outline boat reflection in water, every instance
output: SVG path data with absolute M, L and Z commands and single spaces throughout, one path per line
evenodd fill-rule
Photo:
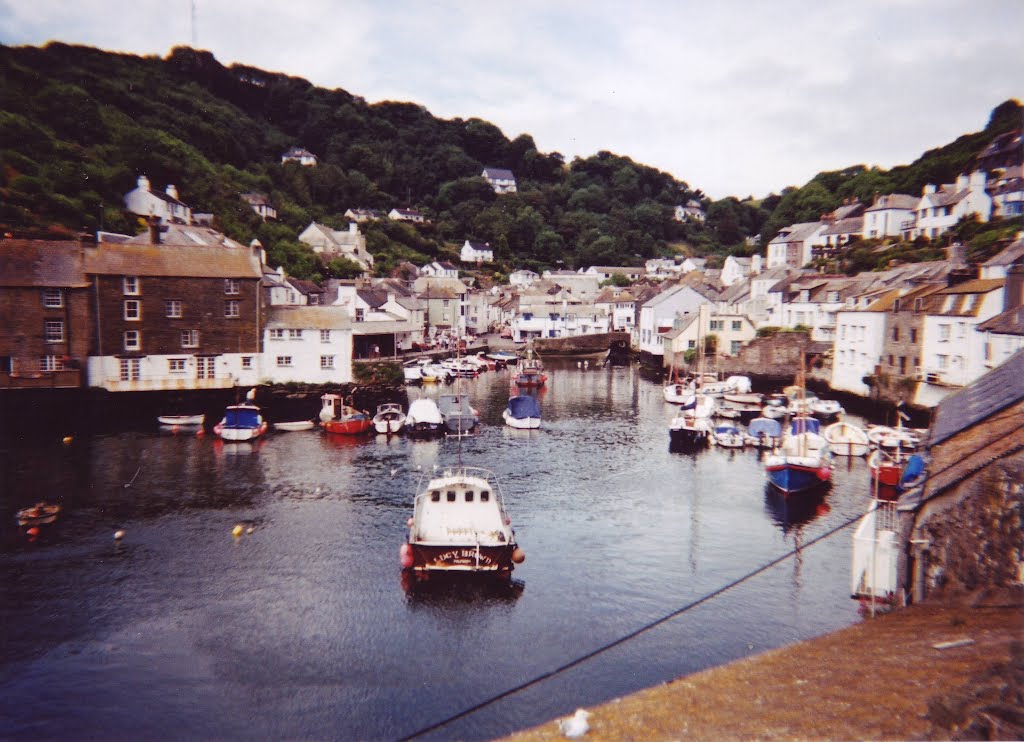
M 797 494 L 788 496 L 769 483 L 765 484 L 765 511 L 776 525 L 786 534 L 793 530 L 800 530 L 815 519 L 828 514 L 832 510 L 826 499 L 832 484 L 828 482 L 816 488 Z
M 525 583 L 506 574 L 460 572 L 436 572 L 424 573 L 411 570 L 401 570 L 401 585 L 410 606 L 425 605 L 441 607 L 469 604 L 489 604 L 512 603 L 518 599 L 525 588 Z

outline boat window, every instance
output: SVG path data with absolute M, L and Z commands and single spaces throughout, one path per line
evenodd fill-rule
M 447 494 L 447 501 L 450 502 L 455 502 L 456 498 L 456 492 L 454 491 L 447 491 L 446 496 Z
M 472 491 L 466 491 L 465 496 L 465 501 L 468 502 L 473 502 L 474 500 L 474 492 Z
M 489 495 L 490 495 L 489 491 L 481 491 L 480 494 L 480 501 L 483 502 L 488 502 L 489 500 Z
M 431 494 L 431 500 L 435 502 L 439 502 L 440 500 L 440 491 L 432 491 Z

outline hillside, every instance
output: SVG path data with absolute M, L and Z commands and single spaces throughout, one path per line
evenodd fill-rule
M 194 211 L 215 213 L 218 227 L 243 243 L 256 236 L 268 250 L 272 264 L 283 264 L 294 276 L 312 278 L 353 275 L 357 266 L 342 260 L 324 266 L 295 237 L 312 220 L 341 228 L 347 208 L 418 208 L 431 222 L 416 228 L 387 220 L 363 226 L 379 273 L 388 273 L 401 262 L 453 257 L 465 239 L 491 243 L 499 270 L 631 264 L 684 249 L 700 254 L 748 253 L 757 248 L 743 241 L 760 233 L 765 242 L 777 227 L 846 198 L 888 188 L 916 194 L 929 179 L 951 179 L 988 141 L 1020 120 L 1020 104 L 1011 100 L 997 108 L 985 130 L 924 155 L 912 165 L 886 172 L 859 167 L 816 176 L 808 185 L 757 201 L 731 198 L 712 203 L 698 190 L 659 170 L 606 151 L 567 163 L 559 152 L 541 153 L 528 134 L 509 140 L 496 126 L 479 118 L 441 120 L 419 105 L 391 101 L 372 104 L 344 90 L 319 88 L 305 80 L 242 65 L 222 66 L 209 52 L 177 47 L 165 58 L 118 54 L 52 42 L 44 47 L 0 47 L 0 227 L 7 231 L 75 234 L 83 230 L 140 231 L 139 219 L 123 210 L 123 197 L 143 172 L 158 189 L 171 182 Z M 519 193 L 497 196 L 480 176 L 484 167 L 508 168 L 516 174 Z M 278 211 L 278 222 L 262 223 L 240 196 L 243 191 L 265 193 Z M 698 199 L 707 210 L 707 223 L 681 223 L 672 218 L 675 205 Z M 280 165 L 280 154 L 293 146 L 302 146 L 318 155 L 319 166 Z

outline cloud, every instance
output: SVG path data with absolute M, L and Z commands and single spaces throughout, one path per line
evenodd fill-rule
M 315 84 L 345 89 L 368 100 L 409 100 L 442 117 L 479 117 L 497 124 L 509 138 L 528 132 L 542 151 L 558 151 L 570 158 L 606 149 L 668 172 L 715 197 L 766 193 L 806 182 L 817 172 L 860 163 L 889 167 L 910 162 L 926 150 L 983 127 L 991 109 L 1009 97 L 1022 97 L 1020 45 L 1006 29 L 1023 27 L 1024 3 L 996 0 L 864 0 L 856 5 L 789 0 L 766 3 L 726 0 L 713 3 L 638 1 L 626 4 L 598 0 L 551 3 L 535 0 L 487 3 L 352 0 L 343 4 L 329 0 L 252 1 L 198 0 L 198 46 L 209 49 L 224 63 L 240 62 L 306 78 Z M 20 3 L 0 0 L 0 34 L 4 43 L 40 44 L 50 39 L 146 54 L 165 54 L 173 45 L 190 43 L 193 30 L 190 0 L 81 0 L 73 4 L 48 0 Z

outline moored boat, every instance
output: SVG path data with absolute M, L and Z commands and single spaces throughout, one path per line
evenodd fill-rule
M 501 415 L 507 426 L 518 429 L 538 429 L 541 425 L 541 411 L 537 400 L 530 395 L 522 394 L 509 398 L 506 408 Z
M 820 434 L 820 421 L 810 416 L 799 415 L 793 419 L 780 445 L 764 458 L 765 470 L 771 485 L 787 496 L 813 489 L 830 480 L 832 472 L 831 455 L 828 442 Z M 804 382 L 804 370 L 802 362 L 796 385 L 787 389 L 796 390 L 796 396 L 791 398 L 794 409 L 805 411 L 807 398 Z
M 443 417 L 447 434 L 459 435 L 471 432 L 479 422 L 479 412 L 471 406 L 468 395 L 461 393 L 441 395 L 438 398 L 438 407 Z
M 372 428 L 372 419 L 368 412 L 360 410 L 345 402 L 341 395 L 328 393 L 321 397 L 323 405 L 320 414 L 321 424 L 325 432 L 335 434 L 356 435 L 365 433 Z
M 378 406 L 375 414 L 372 419 L 374 430 L 378 433 L 390 435 L 400 433 L 403 429 L 406 423 L 406 415 L 401 404 L 395 403 L 384 403 Z
M 273 423 L 274 430 L 280 432 L 296 432 L 314 429 L 316 423 L 312 420 L 300 420 L 298 421 L 285 421 Z
M 819 419 L 825 421 L 834 420 L 846 412 L 839 402 L 835 400 L 817 398 L 810 401 L 810 412 Z
M 712 439 L 715 445 L 727 448 L 743 448 L 745 445 L 745 439 L 743 434 L 737 426 L 723 424 L 715 426 L 712 435 Z
M 19 510 L 16 514 L 16 519 L 19 526 L 27 526 L 50 524 L 56 521 L 61 509 L 59 504 L 40 501 L 33 506 Z
M 214 432 L 217 436 L 226 441 L 237 442 L 253 440 L 260 437 L 268 431 L 268 424 L 263 418 L 260 408 L 254 404 L 248 403 L 242 403 L 228 406 L 221 421 L 215 425 Z
M 829 425 L 823 430 L 822 435 L 828 441 L 832 454 L 839 456 L 859 457 L 867 455 L 872 446 L 865 430 L 846 421 L 839 421 Z
M 706 448 L 709 444 L 711 436 L 711 424 L 707 417 L 688 414 L 681 410 L 670 420 L 669 429 L 670 448 L 688 450 Z
M 189 415 L 166 415 L 158 416 L 157 420 L 161 425 L 172 426 L 200 426 L 204 424 L 205 420 L 205 414 L 193 414 Z
M 430 438 L 444 435 L 444 419 L 436 401 L 428 397 L 412 400 L 406 415 L 405 431 L 410 438 Z
M 409 533 L 400 550 L 401 567 L 414 572 L 485 572 L 507 574 L 526 558 L 517 543 L 504 504 L 496 474 L 485 469 L 460 465 L 437 474 L 424 475 L 416 491 L 413 514 L 407 522 Z
M 544 371 L 542 362 L 539 358 L 527 357 L 521 363 L 514 380 L 516 385 L 520 387 L 533 388 L 539 388 L 546 384 L 547 377 Z
M 760 417 L 752 419 L 747 427 L 746 440 L 747 444 L 762 449 L 773 449 L 781 442 L 782 428 L 778 420 L 764 417 Z

